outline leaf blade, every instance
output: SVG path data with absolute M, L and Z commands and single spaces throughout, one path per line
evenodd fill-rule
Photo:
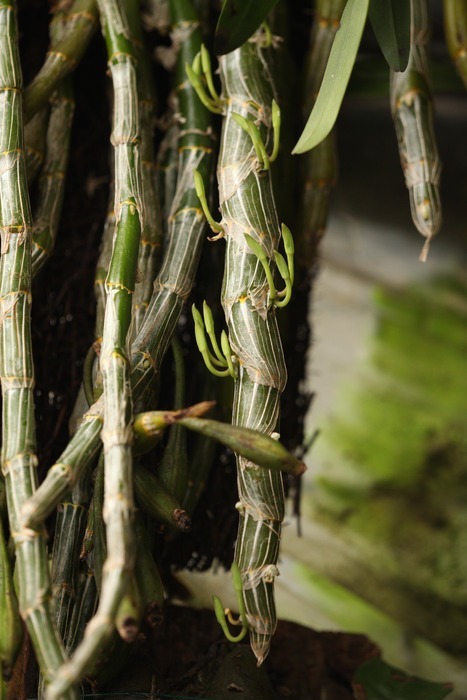
M 217 55 L 222 55 L 233 51 L 246 42 L 249 38 L 257 29 L 277 3 L 279 0 L 224 0 L 224 2 L 217 25 L 214 42 L 214 50 Z
M 292 153 L 299 154 L 310 150 L 321 142 L 330 132 L 335 122 L 347 87 L 358 50 L 361 38 L 368 13 L 369 0 L 348 0 L 341 19 L 341 25 L 335 36 L 323 79 L 316 101 L 306 125 Z
M 397 72 L 404 71 L 408 64 L 410 48 L 410 38 L 411 4 L 406 0 L 371 0 L 369 11 L 369 17 L 372 28 L 381 50 L 390 68 Z

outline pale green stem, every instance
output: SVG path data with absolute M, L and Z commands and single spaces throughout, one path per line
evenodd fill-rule
M 25 501 L 32 496 L 36 488 L 36 451 L 34 405 L 34 372 L 31 343 L 30 317 L 31 303 L 31 213 L 27 187 L 25 163 L 23 150 L 22 97 L 22 78 L 18 51 L 15 7 L 12 0 L 0 0 L 0 113 L 2 117 L 0 125 L 0 193 L 1 269 L 0 295 L 1 335 L 0 370 L 2 389 L 2 440 L 1 463 L 6 485 L 10 528 L 16 547 L 20 611 L 28 629 L 41 670 L 47 683 L 65 659 L 65 652 L 52 620 L 50 580 L 46 547 L 42 529 L 25 529 L 20 520 L 20 512 Z M 70 700 L 77 697 L 73 688 L 63 694 L 63 700 Z

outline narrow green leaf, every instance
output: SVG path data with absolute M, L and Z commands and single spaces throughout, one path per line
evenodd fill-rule
M 404 71 L 408 64 L 410 48 L 410 23 L 411 19 L 410 4 L 407 0 L 371 0 L 369 12 L 369 18 L 375 35 L 382 52 L 390 68 L 397 72 Z
M 452 686 L 446 683 L 437 683 L 409 676 L 402 671 L 385 663 L 382 659 L 376 658 L 367 661 L 357 670 L 352 683 L 354 694 L 356 700 L 422 700 L 442 700 L 450 694 Z
M 341 25 L 335 37 L 318 96 L 304 130 L 292 153 L 296 154 L 303 153 L 315 147 L 329 134 L 335 122 L 347 87 L 358 50 L 368 12 L 369 0 L 348 0 L 341 19 Z
M 248 40 L 249 38 L 257 29 L 277 3 L 279 0 L 225 0 L 223 5 L 216 29 L 214 44 L 215 53 L 218 55 L 223 55 L 235 50 Z

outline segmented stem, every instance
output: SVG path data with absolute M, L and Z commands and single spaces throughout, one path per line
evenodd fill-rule
M 446 41 L 449 52 L 459 74 L 467 89 L 467 0 L 444 0 L 443 4 L 444 18 L 444 28 L 446 37 Z
M 50 598 L 50 582 L 46 549 L 42 530 L 21 527 L 20 512 L 25 501 L 34 493 L 36 486 L 36 447 L 33 390 L 34 378 L 30 328 L 31 290 L 31 213 L 27 188 L 23 144 L 22 103 L 22 78 L 18 53 L 15 8 L 12 0 L 0 0 L 0 192 L 1 270 L 0 297 L 1 335 L 0 370 L 3 398 L 2 441 L 1 462 L 6 485 L 11 534 L 15 542 L 18 573 L 20 611 L 30 634 L 41 670 L 47 682 L 65 658 L 65 653 L 52 621 Z M 75 698 L 76 694 L 70 689 L 62 698 Z
M 304 176 L 304 188 L 300 222 L 299 254 L 298 263 L 309 269 L 314 262 L 316 254 L 316 248 L 324 233 L 328 215 L 330 195 L 337 176 L 337 159 L 334 129 L 330 134 L 317 146 L 305 155 L 302 165 Z M 307 58 L 304 92 L 305 98 L 303 107 L 304 117 L 307 118 L 315 102 L 324 74 L 334 38 L 347 0 L 315 0 L 315 15 L 311 37 L 310 48 Z
M 114 117 L 112 137 L 115 156 L 115 204 L 116 232 L 106 284 L 106 303 L 100 365 L 102 373 L 104 394 L 104 426 L 101 435 L 104 447 L 105 469 L 104 521 L 106 525 L 107 557 L 104 567 L 98 610 L 88 626 L 83 640 L 68 663 L 60 670 L 49 689 L 48 696 L 51 700 L 58 700 L 69 685 L 80 680 L 96 653 L 101 650 L 110 639 L 114 629 L 113 622 L 127 586 L 128 576 L 133 571 L 135 551 L 132 523 L 133 511 L 132 464 L 132 422 L 133 416 L 130 383 L 130 368 L 126 350 L 128 330 L 130 326 L 132 298 L 135 283 L 137 258 L 143 219 L 141 190 L 140 137 L 135 60 L 135 51 L 131 40 L 124 3 L 107 0 L 98 0 L 109 56 L 109 65 L 114 88 Z
M 154 281 L 160 261 L 163 232 L 161 210 L 156 171 L 154 141 L 154 129 L 156 114 L 156 97 L 153 82 L 152 67 L 142 34 L 139 5 L 129 3 L 129 28 L 133 39 L 137 64 L 136 68 L 138 84 L 138 107 L 141 135 L 142 196 L 145 213 L 138 258 L 138 269 L 139 279 L 136 284 L 133 305 L 133 335 L 138 334 L 152 294 Z
M 43 164 L 45 153 L 47 127 L 49 115 L 49 106 L 47 105 L 36 113 L 26 126 L 24 131 L 26 165 L 28 185 L 32 184 L 36 178 Z
M 169 218 L 168 238 L 161 267 L 154 284 L 154 292 L 140 332 L 133 345 L 132 361 L 133 365 L 132 378 L 135 391 L 141 397 L 153 375 L 157 370 L 170 342 L 184 304 L 191 291 L 201 251 L 205 222 L 194 187 L 193 172 L 196 168 L 208 182 L 210 177 L 213 153 L 210 113 L 201 105 L 185 76 L 185 63 L 192 62 L 201 45 L 199 25 L 189 0 L 172 0 L 170 4 L 172 16 L 172 34 L 174 43 L 180 47 L 176 62 L 174 98 L 181 125 L 178 144 L 179 157 L 177 185 Z M 138 404 L 144 406 L 144 400 Z
M 265 251 L 271 261 L 279 242 L 280 228 L 275 208 L 269 171 L 258 172 L 256 155 L 250 138 L 232 116 L 237 113 L 258 123 L 267 152 L 271 151 L 272 133 L 271 103 L 274 89 L 268 61 L 268 52 L 261 48 L 258 34 L 249 41 L 237 50 L 220 58 L 219 65 L 226 107 L 218 165 L 219 196 L 222 215 L 222 225 L 227 242 L 222 298 L 232 350 L 239 360 L 239 372 L 236 380 L 232 422 L 270 435 L 276 430 L 279 419 L 280 395 L 286 383 L 286 369 L 273 305 L 269 305 L 269 287 L 263 265 L 248 245 L 244 233 L 249 234 Z M 237 464 L 240 519 L 235 558 L 242 575 L 245 604 L 250 631 L 251 645 L 260 665 L 269 651 L 270 639 L 276 628 L 276 618 L 273 581 L 278 572 L 276 566 L 284 507 L 282 477 L 278 472 L 266 471 L 237 454 Z
M 71 83 L 66 78 L 59 86 L 52 98 L 52 102 L 47 133 L 45 163 L 39 182 L 38 208 L 35 213 L 33 230 L 32 269 L 33 277 L 39 271 L 51 254 L 54 246 L 60 220 L 65 189 L 65 179 L 68 161 L 71 128 L 75 104 L 72 91 Z
M 40 109 L 46 105 L 62 78 L 72 72 L 81 59 L 97 26 L 97 9 L 96 0 L 75 0 L 69 11 L 65 16 L 60 13 L 60 20 L 63 25 L 61 39 L 51 46 L 43 66 L 30 84 L 26 88 L 24 96 L 24 105 L 25 121 L 28 122 Z
M 420 259 L 425 261 L 431 239 L 439 230 L 442 218 L 439 185 L 441 165 L 433 127 L 433 110 L 429 78 L 426 48 L 429 36 L 427 0 L 411 0 L 411 45 L 408 66 L 405 72 L 391 72 L 391 108 L 397 136 L 402 167 L 409 192 L 412 217 L 415 225 L 421 234 L 427 239 L 422 251 Z
M 141 329 L 132 346 L 132 361 L 131 384 L 135 407 L 145 409 L 147 392 L 152 392 L 152 383 L 169 345 L 185 300 L 189 296 L 194 280 L 206 226 L 194 187 L 193 172 L 195 167 L 209 182 L 213 156 L 211 116 L 200 103 L 184 75 L 185 63 L 193 60 L 201 45 L 198 24 L 187 0 L 174 1 L 174 32 L 179 31 L 184 38 L 180 48 L 176 71 L 178 108 L 184 127 L 180 134 L 179 175 L 170 222 L 169 238 L 161 268 L 154 284 L 154 292 Z M 51 467 L 45 480 L 36 493 L 22 509 L 23 523 L 41 523 L 52 511 L 90 463 L 100 446 L 99 437 L 102 424 L 102 401 L 98 400 L 87 412 L 79 429 L 56 464 Z
M 0 698 L 5 697 L 1 691 L 2 682 L 10 679 L 15 661 L 20 648 L 22 637 L 22 627 L 16 595 L 14 588 L 11 563 L 8 556 L 2 520 L 0 516 Z

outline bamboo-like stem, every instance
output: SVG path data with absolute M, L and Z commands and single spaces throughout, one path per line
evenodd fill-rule
M 156 169 L 161 207 L 163 224 L 164 238 L 168 236 L 170 210 L 173 202 L 177 184 L 179 160 L 178 154 L 179 126 L 171 112 L 170 120 L 158 151 Z
M 176 70 L 178 109 L 184 126 L 179 143 L 179 177 L 170 220 L 169 240 L 160 271 L 154 284 L 154 292 L 140 332 L 132 345 L 132 362 L 131 383 L 135 405 L 145 407 L 146 392 L 151 391 L 154 375 L 158 370 L 169 345 L 185 300 L 192 289 L 206 226 L 194 187 L 193 170 L 197 169 L 207 182 L 210 178 L 213 155 L 211 115 L 199 102 L 194 91 L 184 77 L 184 64 L 193 60 L 201 45 L 198 24 L 187 0 L 174 1 L 176 8 L 174 30 L 185 38 L 180 48 Z M 102 425 L 102 401 L 98 400 L 86 413 L 79 429 L 57 462 L 49 471 L 46 479 L 37 492 L 22 509 L 23 524 L 41 523 L 58 504 L 68 490 L 72 487 L 99 449 L 99 436 Z
M 97 589 L 93 570 L 90 567 L 86 572 L 81 574 L 78 583 L 76 598 L 67 636 L 67 653 L 71 655 L 81 641 L 84 635 L 85 629 L 95 612 L 97 600 Z
M 186 79 L 185 64 L 193 61 L 201 46 L 201 39 L 198 22 L 189 0 L 171 0 L 172 28 L 173 41 L 179 48 L 175 72 L 176 87 L 174 91 L 175 111 L 180 117 L 178 181 L 169 219 L 168 239 L 162 265 L 154 284 L 154 292 L 144 322 L 132 348 L 132 378 L 135 391 L 144 398 L 144 391 L 154 371 L 158 371 L 161 360 L 166 352 L 185 301 L 190 294 L 201 251 L 205 222 L 194 186 L 193 171 L 197 170 L 206 182 L 210 180 L 213 152 L 211 124 L 211 115 L 199 102 L 193 89 Z
M 324 233 L 328 215 L 330 195 L 337 176 L 337 160 L 334 129 L 318 146 L 306 154 L 301 165 L 304 177 L 304 188 L 300 219 L 299 254 L 297 258 L 299 264 L 309 270 L 316 258 L 316 249 Z M 315 0 L 315 14 L 306 66 L 303 113 L 306 119 L 310 113 L 316 99 L 324 74 L 334 38 L 347 0 Z
M 20 649 L 22 637 L 22 627 L 16 594 L 14 588 L 10 561 L 8 555 L 2 521 L 0 517 L 0 684 L 10 678 L 15 660 Z
M 129 13 L 129 26 L 134 42 L 137 63 L 138 97 L 138 105 L 141 133 L 142 196 L 145 214 L 138 257 L 138 271 L 140 279 L 136 283 L 133 305 L 133 334 L 136 335 L 139 331 L 152 294 L 154 281 L 160 261 L 162 247 L 163 229 L 156 171 L 154 141 L 154 128 L 156 112 L 156 96 L 153 82 L 152 67 L 142 34 L 139 7 L 128 4 L 134 11 Z
M 66 78 L 59 86 L 53 97 L 47 133 L 46 152 L 44 167 L 39 183 L 39 205 L 34 217 L 32 261 L 32 273 L 34 277 L 49 257 L 54 246 L 60 220 L 65 188 L 65 178 L 67 169 L 72 122 L 74 110 L 74 103 L 71 82 Z
M 60 82 L 64 77 L 73 71 L 81 59 L 97 26 L 97 7 L 96 0 L 76 0 L 66 15 L 60 13 L 60 21 L 63 25 L 61 38 L 52 46 L 48 53 L 44 64 L 31 83 L 27 86 L 24 96 L 24 105 L 25 121 L 28 122 L 41 108 L 45 106 Z
M 41 530 L 23 528 L 20 522 L 20 512 L 25 500 L 33 494 L 36 487 L 36 472 L 34 402 L 33 396 L 34 378 L 30 328 L 31 286 L 31 213 L 27 188 L 23 144 L 22 107 L 22 79 L 18 52 L 15 7 L 12 0 L 0 0 L 0 24 L 1 28 L 0 59 L 0 182 L 1 277 L 0 290 L 1 339 L 0 368 L 3 399 L 2 441 L 1 462 L 6 484 L 10 529 L 16 548 L 19 588 L 19 602 L 21 614 L 26 623 L 46 683 L 65 658 L 65 652 L 52 621 L 50 598 L 50 582 L 45 541 Z M 72 689 L 62 696 L 69 699 L 77 697 Z
M 54 608 L 56 625 L 63 640 L 66 645 L 73 608 L 77 593 L 76 588 L 78 578 L 79 552 L 75 544 L 83 537 L 86 518 L 86 510 L 83 505 L 70 502 L 61 503 L 58 510 L 53 548 L 51 577 L 52 581 L 52 592 L 54 600 Z
M 427 54 L 427 47 L 429 35 L 427 0 L 411 0 L 411 45 L 407 69 L 403 72 L 390 71 L 391 109 L 397 135 L 401 162 L 409 194 L 413 222 L 419 231 L 426 239 L 420 258 L 423 262 L 426 258 L 430 242 L 439 230 L 442 220 L 439 186 L 441 166 L 433 125 L 433 109 L 429 77 Z
M 111 184 L 109 190 L 109 195 L 106 219 L 104 225 L 98 261 L 96 267 L 94 282 L 94 292 L 96 299 L 96 316 L 94 336 L 95 342 L 99 348 L 99 353 L 102 342 L 106 301 L 105 281 L 108 273 L 112 252 L 113 240 L 113 236 L 115 229 L 115 198 L 114 181 L 112 177 Z
M 49 107 L 47 104 L 43 109 L 36 113 L 26 126 L 24 135 L 25 143 L 25 152 L 28 186 L 32 184 L 36 178 L 43 164 L 45 153 L 47 127 L 49 115 Z
M 104 563 L 107 557 L 107 550 L 105 532 L 105 526 L 103 518 L 104 492 L 104 455 L 102 452 L 99 458 L 95 476 L 94 488 L 92 504 L 93 514 L 93 558 L 95 579 L 98 593 L 101 592 Z
M 467 89 L 467 0 L 443 0 L 444 28 L 447 46 L 451 57 L 462 80 Z
M 143 606 L 143 614 L 146 620 L 151 627 L 157 626 L 162 621 L 162 611 L 164 600 L 164 589 L 162 581 L 149 546 L 147 532 L 141 512 L 137 510 L 135 514 L 135 525 L 137 549 L 137 554 L 135 571 L 142 598 Z
M 286 369 L 273 305 L 269 305 L 269 287 L 263 266 L 246 242 L 245 233 L 249 234 L 265 251 L 271 261 L 279 242 L 280 228 L 275 207 L 269 170 L 258 172 L 256 155 L 250 137 L 232 116 L 237 113 L 258 123 L 267 152 L 271 151 L 272 131 L 271 102 L 275 96 L 267 51 L 263 50 L 259 33 L 239 49 L 220 58 L 219 64 L 226 109 L 222 132 L 218 171 L 219 197 L 222 216 L 222 225 L 227 243 L 222 298 L 232 350 L 239 360 L 239 369 L 235 389 L 232 423 L 271 435 L 276 430 L 279 419 L 280 395 L 286 383 Z M 276 628 L 276 617 L 273 582 L 276 575 L 281 526 L 284 512 L 284 500 L 282 478 L 279 472 L 265 471 L 237 453 L 237 464 L 240 517 L 235 559 L 241 572 L 251 645 L 260 665 L 269 651 L 270 639 Z
M 60 669 L 48 691 L 49 700 L 58 700 L 69 686 L 80 680 L 97 652 L 102 651 L 114 631 L 113 623 L 134 566 L 135 550 L 132 524 L 133 506 L 132 469 L 132 422 L 133 418 L 129 362 L 126 351 L 128 330 L 130 326 L 132 298 L 135 284 L 137 258 L 143 221 L 143 211 L 141 191 L 140 132 L 137 97 L 136 61 L 135 50 L 130 37 L 126 7 L 123 2 L 99 0 L 98 4 L 107 45 L 110 70 L 114 88 L 114 115 L 112 137 L 115 155 L 115 204 L 116 232 L 106 284 L 106 303 L 100 364 L 104 391 L 104 425 L 101 436 L 104 447 L 105 465 L 105 486 L 103 515 L 106 527 L 107 557 L 104 567 L 99 604 L 96 614 L 89 624 L 82 642 L 77 648 L 69 662 Z
M 157 472 L 158 477 L 167 489 L 181 502 L 186 489 L 188 474 L 188 460 L 186 436 L 186 430 L 178 422 L 170 428 L 169 437 L 160 463 Z M 185 390 L 185 368 L 182 347 L 175 335 L 172 341 L 172 350 L 174 361 L 175 385 L 174 410 L 180 409 L 184 406 Z

